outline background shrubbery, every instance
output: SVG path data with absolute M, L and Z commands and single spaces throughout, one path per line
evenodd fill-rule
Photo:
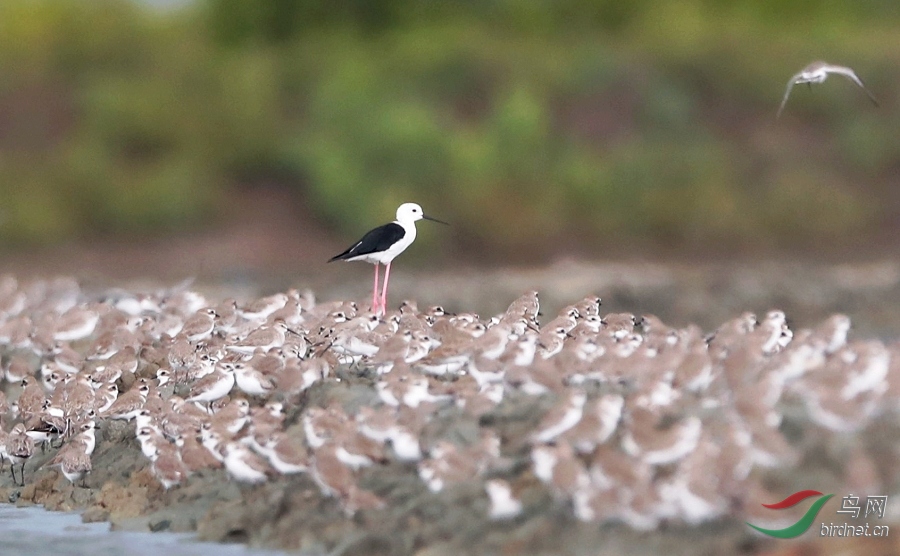
M 52 242 L 72 236 L 173 232 L 214 223 L 234 188 L 275 183 L 295 191 L 310 217 L 351 237 L 362 231 L 359 213 L 368 225 L 388 217 L 400 201 L 415 200 L 454 225 L 453 240 L 466 247 L 513 256 L 566 251 L 585 252 L 625 241 L 670 248 L 802 247 L 818 242 L 847 243 L 885 232 L 900 214 L 900 113 L 895 102 L 900 74 L 900 4 L 895 2 L 677 1 L 496 0 L 487 2 L 210 0 L 162 11 L 124 0 L 35 0 L 0 3 L 0 237 L 8 245 Z M 797 87 L 781 121 L 774 118 L 787 77 L 817 57 L 854 66 L 883 103 L 876 111 L 859 91 L 835 77 L 812 92 Z

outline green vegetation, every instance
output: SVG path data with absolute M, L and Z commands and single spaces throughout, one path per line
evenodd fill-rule
M 594 250 L 623 240 L 677 247 L 804 246 L 824 236 L 831 242 L 863 238 L 900 213 L 900 195 L 894 191 L 900 152 L 896 68 L 900 66 L 900 6 L 895 2 L 814 2 L 687 0 L 656 2 L 497 0 L 486 2 L 207 0 L 173 11 L 157 12 L 126 0 L 35 0 L 0 3 L 0 237 L 7 244 L 46 243 L 76 235 L 159 233 L 214 222 L 232 187 L 267 182 L 293 188 L 319 222 L 354 236 L 360 232 L 359 212 L 371 212 L 370 223 L 388 216 L 400 202 L 414 199 L 454 224 L 454 238 L 467 246 L 513 254 L 548 254 L 563 236 L 567 250 Z M 884 103 L 877 112 L 857 90 L 834 77 L 811 93 L 798 87 L 781 122 L 773 118 L 788 76 L 816 57 L 854 66 Z

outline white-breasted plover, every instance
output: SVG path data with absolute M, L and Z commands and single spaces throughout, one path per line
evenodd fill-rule
M 6 457 L 11 463 L 10 469 L 13 477 L 13 482 L 19 486 L 24 486 L 24 467 L 29 458 L 33 455 L 35 446 L 34 441 L 26 432 L 25 425 L 21 423 L 17 423 L 13 428 L 7 437 L 6 444 Z M 15 471 L 15 465 L 20 465 L 20 481 L 16 482 Z

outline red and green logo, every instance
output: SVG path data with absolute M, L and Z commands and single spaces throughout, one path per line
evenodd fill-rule
M 813 490 L 804 490 L 792 494 L 780 502 L 772 504 L 761 504 L 765 507 L 769 509 L 779 510 L 792 507 L 796 505 L 800 502 L 808 498 L 817 496 L 819 497 L 799 520 L 791 526 L 781 529 L 768 529 L 762 528 L 747 522 L 749 526 L 758 531 L 769 536 L 782 539 L 788 539 L 797 537 L 807 531 L 811 526 L 817 515 L 826 502 L 834 495 L 832 494 L 823 495 L 821 492 Z

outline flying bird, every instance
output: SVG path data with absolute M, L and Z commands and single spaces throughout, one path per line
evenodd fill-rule
M 844 66 L 834 65 L 821 61 L 816 61 L 803 68 L 800 72 L 791 77 L 789 81 L 782 101 L 777 114 L 778 119 L 782 112 L 794 85 L 806 83 L 811 87 L 811 83 L 821 83 L 825 81 L 830 73 L 842 75 L 849 79 L 862 89 L 877 108 L 878 103 L 871 92 L 866 88 L 862 81 L 851 68 Z
M 404 203 L 397 209 L 395 221 L 376 228 L 368 232 L 358 241 L 345 251 L 331 258 L 328 263 L 336 260 L 369 262 L 375 265 L 375 277 L 373 289 L 373 312 L 383 314 L 386 310 L 386 299 L 391 261 L 412 244 L 416 237 L 416 231 L 415 222 L 422 219 L 429 220 L 443 224 L 447 223 L 425 215 L 421 206 L 415 203 Z M 378 295 L 379 281 L 379 264 L 386 265 L 384 281 L 380 299 Z

